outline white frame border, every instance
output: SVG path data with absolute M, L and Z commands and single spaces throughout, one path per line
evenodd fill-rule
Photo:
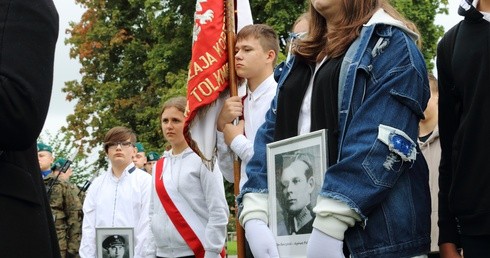
M 310 234 L 283 236 L 277 236 L 277 205 L 275 195 L 276 197 L 276 186 L 275 159 L 276 155 L 316 146 L 320 146 L 320 152 L 319 157 L 326 157 L 321 159 L 319 164 L 321 173 L 320 178 L 320 188 L 322 184 L 323 186 L 324 174 L 327 168 L 328 160 L 326 129 L 316 131 L 293 137 L 279 141 L 267 144 L 267 162 L 269 198 L 269 226 L 275 237 L 280 256 L 281 258 L 306 257 L 306 250 L 307 244 Z
M 96 247 L 97 257 L 101 258 L 105 257 L 103 251 L 102 243 L 108 236 L 113 235 L 121 235 L 125 238 L 126 242 L 126 249 L 129 253 L 129 258 L 133 258 L 134 254 L 134 229 L 131 227 L 103 227 L 99 228 L 96 228 Z

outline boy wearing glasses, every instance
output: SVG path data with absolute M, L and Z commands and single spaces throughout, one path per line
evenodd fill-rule
M 149 230 L 149 207 L 151 183 L 151 176 L 147 173 L 140 169 L 136 168 L 133 162 L 133 157 L 136 153 L 135 142 L 136 144 L 136 136 L 131 129 L 123 127 L 114 127 L 108 131 L 104 139 L 104 149 L 109 161 L 110 165 L 107 171 L 103 173 L 94 180 L 87 192 L 83 207 L 84 215 L 82 229 L 82 237 L 79 253 L 81 257 L 96 257 L 96 228 L 106 227 L 132 227 L 134 230 L 135 247 L 134 252 L 134 257 L 140 257 L 143 249 L 143 245 L 142 241 Z

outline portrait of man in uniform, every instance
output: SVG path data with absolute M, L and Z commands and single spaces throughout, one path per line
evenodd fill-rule
M 133 258 L 134 254 L 134 243 L 133 228 L 96 228 L 97 250 L 97 257 L 108 258 Z
M 277 192 L 278 198 L 283 209 L 284 219 L 286 230 L 287 231 L 282 233 L 288 235 L 299 234 L 309 234 L 312 230 L 313 221 L 315 216 L 312 210 L 312 195 L 315 188 L 315 180 L 313 176 L 313 168 L 309 160 L 307 155 L 299 155 L 294 157 L 290 164 L 282 170 L 278 187 L 280 191 Z
M 104 257 L 111 258 L 122 258 L 129 257 L 126 253 L 126 242 L 123 236 L 117 235 L 110 235 L 103 241 L 102 245 L 106 253 L 105 253 Z
M 268 172 L 268 181 L 269 197 L 269 226 L 275 238 L 278 248 L 279 254 L 282 258 L 303 256 L 306 251 L 308 239 L 313 229 L 313 222 L 316 217 L 312 207 L 315 207 L 328 162 L 327 138 L 324 130 L 320 130 L 267 144 L 267 160 Z

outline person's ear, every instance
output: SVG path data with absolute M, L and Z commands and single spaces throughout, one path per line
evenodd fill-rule
M 308 184 L 310 189 L 310 193 L 314 190 L 315 186 L 315 181 L 313 177 L 310 177 L 308 180 Z
M 268 54 L 267 59 L 271 62 L 273 62 L 275 60 L 276 56 L 276 54 L 274 50 L 270 50 L 266 53 Z

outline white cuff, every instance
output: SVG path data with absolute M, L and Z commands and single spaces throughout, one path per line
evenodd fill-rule
M 324 233 L 333 237 L 339 240 L 344 240 L 344 234 L 348 227 L 353 226 L 356 221 L 361 221 L 361 217 L 352 209 L 345 203 L 340 201 L 329 198 L 318 196 L 317 200 L 317 204 L 313 210 L 316 214 L 316 217 L 313 226 Z
M 258 219 L 263 221 L 268 224 L 268 193 L 248 193 L 243 196 L 243 209 L 240 214 L 239 220 L 241 225 L 244 226 L 247 221 L 251 219 Z
M 232 141 L 230 145 L 231 150 L 238 155 L 242 161 L 248 163 L 249 159 L 253 156 L 253 143 L 244 135 L 237 135 Z

